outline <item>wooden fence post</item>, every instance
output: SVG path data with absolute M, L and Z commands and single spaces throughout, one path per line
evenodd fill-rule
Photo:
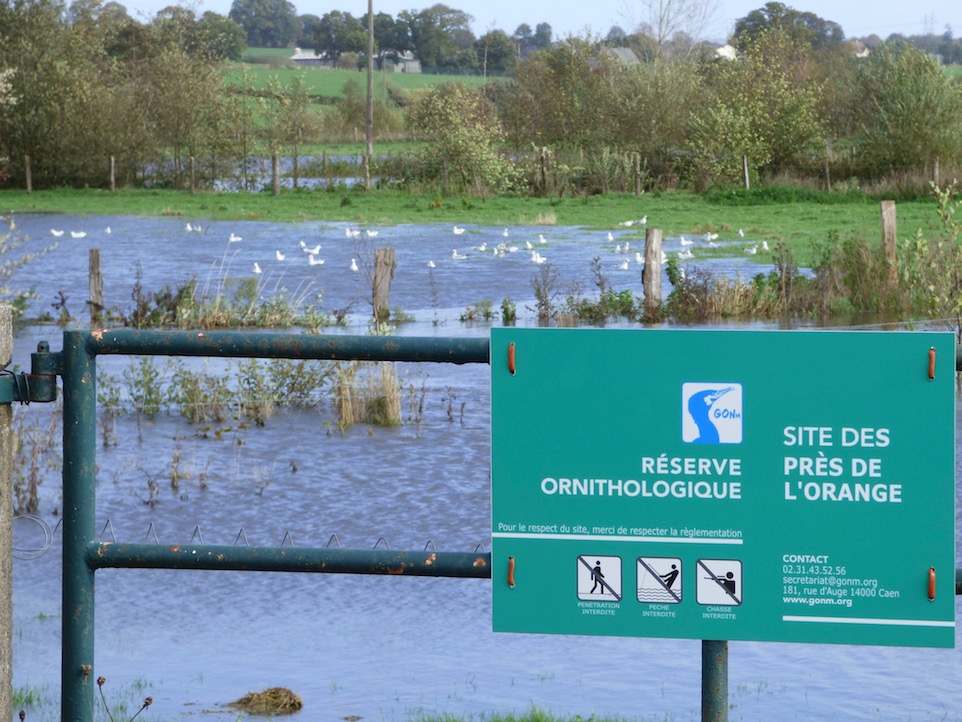
M 273 194 L 275 196 L 279 196 L 281 191 L 280 182 L 279 157 L 277 153 L 273 153 L 271 158 L 272 166 L 272 172 Z
M 644 291 L 644 305 L 645 315 L 655 319 L 660 311 L 662 299 L 661 283 L 662 279 L 662 229 L 648 228 L 646 231 L 644 265 L 642 280 Z
M 829 137 L 826 142 L 826 152 L 824 160 L 824 174 L 825 190 L 830 193 L 831 187 L 830 164 L 832 156 L 832 141 Z
M 372 281 L 372 295 L 375 323 L 379 324 L 387 321 L 390 314 L 390 287 L 397 264 L 395 251 L 391 248 L 377 248 L 375 252 L 374 274 Z
M 90 315 L 91 323 L 95 325 L 99 323 L 104 309 L 103 288 L 103 281 L 100 262 L 100 250 L 96 248 L 91 248 L 88 255 L 89 277 L 89 299 L 88 303 L 90 310 Z
M 195 164 L 193 155 L 188 157 L 189 175 L 189 193 L 194 194 L 196 189 L 195 178 Z
M 641 195 L 641 183 L 640 160 L 640 153 L 634 152 L 632 155 L 633 167 L 634 195 L 637 197 Z
M 111 155 L 109 159 L 109 187 L 111 193 L 115 192 L 116 188 L 115 161 L 115 156 Z
M 541 190 L 543 195 L 547 195 L 547 184 L 546 179 L 548 159 L 547 160 L 548 151 L 546 146 L 542 146 L 540 157 L 540 170 Z
M 932 167 L 932 175 L 933 183 L 938 187 L 940 183 L 940 164 L 939 157 L 937 156 L 933 158 Z
M 32 168 L 30 155 L 26 154 L 24 156 L 25 177 L 26 189 L 27 194 L 31 194 L 33 189 L 32 186 Z
M 750 190 L 750 183 L 749 168 L 748 164 L 747 155 L 743 155 L 743 180 L 745 190 Z
M 889 282 L 893 285 L 897 285 L 898 281 L 897 252 L 896 213 L 896 201 L 881 201 L 882 241 L 883 255 L 889 266 Z

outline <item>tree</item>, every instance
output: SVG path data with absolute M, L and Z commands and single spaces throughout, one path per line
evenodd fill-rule
M 719 0 L 639 0 L 646 18 L 644 24 L 654 44 L 655 56 L 661 55 L 669 41 L 680 32 L 695 37 L 701 36 L 719 7 Z
M 335 66 L 342 53 L 359 53 L 367 49 L 367 36 L 365 27 L 349 13 L 338 11 L 331 11 L 323 16 L 315 31 L 315 52 L 326 56 Z
M 883 171 L 907 167 L 926 167 L 935 157 L 957 158 L 962 150 L 962 88 L 948 77 L 933 59 L 921 51 L 908 45 L 883 43 L 857 65 L 852 96 L 860 101 L 852 110 L 863 153 Z
M 417 134 L 425 140 L 428 146 L 428 158 L 442 161 L 459 177 L 463 190 L 472 187 L 483 196 L 488 190 L 501 191 L 509 185 L 511 177 L 511 164 L 497 153 L 496 144 L 502 139 L 501 130 L 492 105 L 478 92 L 461 84 L 442 84 L 418 94 L 409 110 L 409 122 Z
M 238 24 L 226 17 L 208 10 L 203 15 L 198 24 L 198 29 L 202 43 L 206 48 L 205 55 L 213 61 L 229 60 L 237 62 L 241 60 L 247 45 L 246 35 L 244 31 Z
M 471 15 L 443 4 L 436 4 L 419 12 L 403 11 L 398 18 L 407 25 L 413 51 L 426 71 L 455 67 L 464 60 L 462 52 L 471 48 L 475 39 L 470 29 Z
M 556 145 L 584 149 L 599 148 L 612 142 L 616 134 L 612 109 L 617 101 L 616 79 L 619 69 L 610 53 L 597 53 L 594 41 L 580 38 L 568 38 L 554 46 L 530 55 L 517 66 L 515 82 L 504 101 L 504 115 L 508 134 L 519 148 L 532 142 L 537 145 Z
M 394 18 L 386 13 L 376 13 L 374 19 L 375 60 L 379 70 L 383 69 L 384 60 L 398 61 L 400 55 L 412 49 L 407 24 Z M 362 25 L 367 26 L 367 19 L 366 14 L 362 20 Z
M 301 48 L 314 49 L 315 45 L 315 41 L 316 29 L 320 22 L 320 17 L 312 14 L 304 14 L 297 17 L 297 30 L 295 40 L 295 45 Z
M 540 23 L 536 26 L 533 41 L 533 49 L 545 49 L 551 46 L 552 42 L 552 29 L 549 23 Z
M 691 146 L 702 168 L 704 182 L 732 183 L 741 175 L 743 156 L 751 169 L 783 169 L 802 158 L 820 153 L 824 145 L 824 130 L 819 112 L 820 84 L 805 71 L 810 62 L 811 49 L 777 30 L 766 32 L 748 44 L 737 61 L 720 63 L 715 66 L 714 87 L 715 99 L 706 107 L 691 112 L 692 130 Z
M 248 45 L 255 47 L 264 47 L 283 48 L 291 44 L 295 38 L 297 26 L 295 6 L 287 0 L 233 0 L 228 17 L 242 27 L 246 33 Z
M 619 25 L 612 25 L 605 38 L 605 44 L 611 47 L 627 47 L 629 43 L 627 34 L 625 32 Z
M 514 44 L 504 31 L 498 30 L 491 30 L 476 41 L 475 46 L 475 51 L 478 59 L 481 63 L 482 71 L 485 76 L 492 73 L 508 74 L 514 71 L 516 57 Z
M 533 32 L 529 24 L 523 23 L 516 28 L 512 38 L 516 44 L 518 58 L 524 58 L 529 51 L 533 40 Z
M 843 29 L 836 23 L 825 20 L 810 12 L 800 12 L 779 2 L 768 2 L 763 8 L 754 10 L 736 22 L 733 35 L 736 46 L 741 50 L 749 43 L 758 39 L 765 31 L 777 31 L 791 38 L 794 42 L 806 45 L 814 49 L 826 49 L 840 46 L 845 40 Z

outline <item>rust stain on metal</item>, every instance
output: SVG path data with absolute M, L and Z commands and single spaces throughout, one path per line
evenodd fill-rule
M 482 557 L 478 557 L 473 563 L 473 568 L 480 568 L 486 566 L 486 560 Z
M 179 552 L 181 548 L 180 546 L 173 546 L 169 549 L 173 552 Z
M 197 338 L 201 339 L 206 338 L 205 334 L 202 332 L 198 332 L 197 334 Z
M 437 559 L 437 557 L 435 553 L 431 553 L 428 557 L 425 562 L 425 565 L 429 566 L 433 564 Z
M 101 342 L 104 334 L 108 329 L 99 329 L 91 331 L 91 335 L 97 342 Z

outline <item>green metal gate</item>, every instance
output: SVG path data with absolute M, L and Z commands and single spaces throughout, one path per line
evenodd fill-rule
M 93 704 L 94 618 L 95 571 L 102 568 L 192 569 L 375 574 L 465 578 L 491 578 L 491 554 L 487 553 L 228 546 L 199 544 L 168 546 L 158 544 L 98 542 L 96 528 L 96 409 L 97 357 L 101 355 L 131 355 L 425 362 L 489 364 L 488 338 L 420 338 L 183 331 L 81 330 L 64 332 L 62 352 L 51 352 L 44 342 L 31 357 L 31 373 L 0 376 L 0 403 L 53 401 L 56 397 L 56 376 L 62 377 L 64 401 L 63 460 L 63 522 L 62 719 L 79 721 Z M 702 720 L 727 720 L 727 642 L 704 640 L 702 646 Z M 956 594 L 962 594 L 962 570 L 956 570 Z

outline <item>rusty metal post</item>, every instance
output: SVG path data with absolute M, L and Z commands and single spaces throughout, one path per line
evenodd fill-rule
M 702 640 L 702 722 L 728 722 L 728 641 Z

